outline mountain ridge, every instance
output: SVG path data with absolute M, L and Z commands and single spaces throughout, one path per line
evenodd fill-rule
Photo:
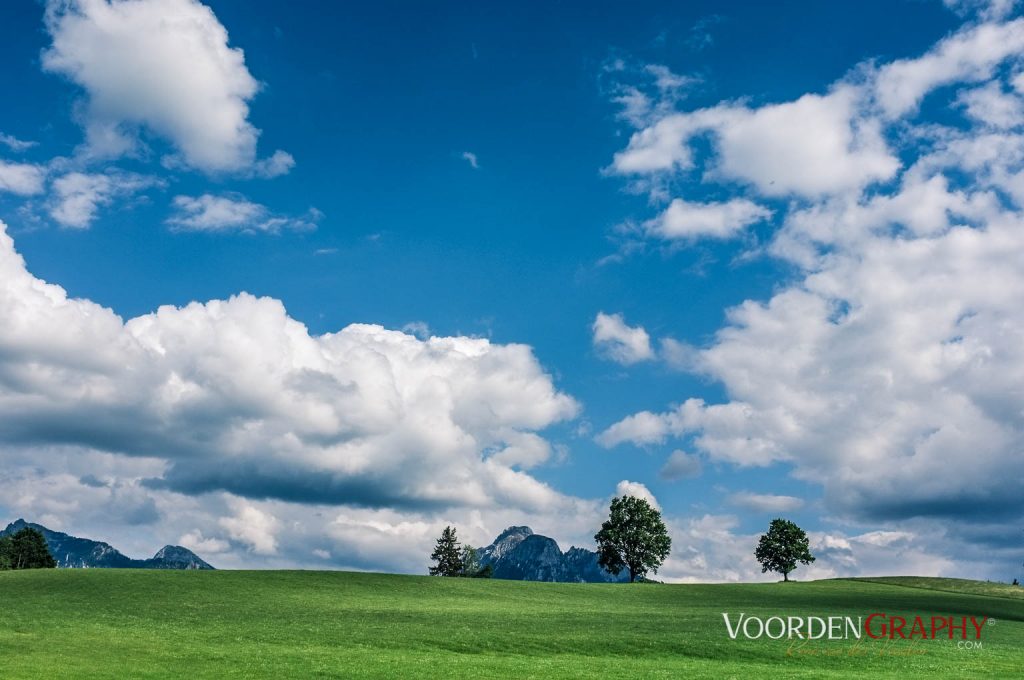
M 128 557 L 106 542 L 72 536 L 65 533 L 51 530 L 44 526 L 19 518 L 0 531 L 0 536 L 12 534 L 26 527 L 33 528 L 41 532 L 46 540 L 47 545 L 59 568 L 125 568 L 148 569 L 190 569 L 213 570 L 214 568 L 190 550 L 181 546 L 165 545 L 153 557 L 146 559 L 134 559 Z
M 625 571 L 616 576 L 603 569 L 598 563 L 598 553 L 582 548 L 573 546 L 564 554 L 554 539 L 535 533 L 527 526 L 511 526 L 500 533 L 491 544 L 480 550 L 480 566 L 491 566 L 494 579 L 558 582 L 584 582 L 597 583 L 620 582 L 629 580 Z

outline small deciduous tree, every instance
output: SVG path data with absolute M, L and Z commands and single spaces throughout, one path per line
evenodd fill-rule
M 437 541 L 435 548 L 431 555 L 431 560 L 436 563 L 428 569 L 431 575 L 450 576 L 460 576 L 463 570 L 463 563 L 460 548 L 455 529 L 448 525 L 443 531 L 441 536 Z
M 490 578 L 493 573 L 493 567 L 489 564 L 485 566 L 481 567 L 478 550 L 469 544 L 463 544 L 461 551 L 462 570 L 460 575 L 469 578 Z
M 659 511 L 644 499 L 631 496 L 615 497 L 611 502 L 609 519 L 602 524 L 602 529 L 594 536 L 598 549 L 600 566 L 613 574 L 618 574 L 624 567 L 629 569 L 630 582 L 644 578 L 649 570 L 656 572 L 670 552 L 671 541 Z
M 761 536 L 755 551 L 755 556 L 762 566 L 762 572 L 772 571 L 784 574 L 784 581 L 788 581 L 788 574 L 797 568 L 797 563 L 809 564 L 815 561 L 809 550 L 809 540 L 805 532 L 794 523 L 788 520 L 778 518 L 771 521 L 768 532 Z

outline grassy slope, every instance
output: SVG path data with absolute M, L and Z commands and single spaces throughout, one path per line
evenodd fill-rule
M 1024 588 L 1003 583 L 947 578 L 913 577 L 872 577 L 870 578 L 855 579 L 861 581 L 888 584 L 977 595 L 984 595 L 1024 600 Z
M 1015 677 L 1024 666 L 1024 600 L 922 588 L 920 579 L 904 585 L 853 580 L 802 583 L 687 586 L 550 584 L 326 572 L 198 572 L 99 570 L 0 572 L 0 677 L 365 677 L 677 677 L 742 678 L 827 677 Z M 984 650 L 964 652 L 948 641 L 917 643 L 924 655 L 904 656 L 909 645 L 861 645 L 862 655 L 850 656 L 851 643 L 817 643 L 811 649 L 832 654 L 788 656 L 785 641 L 729 641 L 720 613 L 834 615 L 863 615 L 877 610 L 892 613 L 984 614 L 999 620 L 984 630 Z

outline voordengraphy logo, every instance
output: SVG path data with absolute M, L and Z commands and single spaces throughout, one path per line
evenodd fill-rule
M 754 640 L 766 637 L 777 640 L 787 639 L 818 640 L 843 640 L 868 638 L 879 640 L 934 640 L 939 639 L 980 641 L 988 617 L 962 616 L 924 616 L 916 615 L 911 618 L 878 612 L 856 617 L 844 616 L 785 616 L 775 615 L 766 618 L 739 613 L 736 617 L 724 611 L 722 615 L 729 638 L 734 640 L 740 638 Z

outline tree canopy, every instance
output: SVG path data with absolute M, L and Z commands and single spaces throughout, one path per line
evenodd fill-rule
M 771 521 L 768 532 L 761 536 L 754 555 L 762 566 L 762 572 L 772 571 L 784 574 L 784 581 L 788 581 L 788 574 L 798 567 L 796 563 L 809 564 L 815 561 L 809 550 L 809 540 L 805 532 L 794 523 L 788 520 L 778 518 Z
M 600 565 L 612 574 L 618 574 L 624 568 L 629 568 L 630 582 L 645 578 L 648 571 L 656 572 L 670 552 L 671 541 L 660 512 L 644 499 L 631 496 L 615 497 L 611 502 L 609 517 L 594 537 L 597 543 Z
M 45 538 L 41 532 L 31 527 L 25 527 L 12 535 L 0 537 L 0 570 L 17 569 L 52 568 L 56 567 L 56 562 L 49 551 Z

